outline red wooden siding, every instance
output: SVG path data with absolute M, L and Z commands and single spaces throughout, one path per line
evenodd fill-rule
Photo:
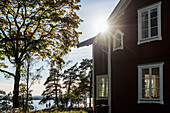
M 170 30 L 170 0 L 162 0 L 161 10 L 162 37 L 162 41 L 154 41 L 147 43 L 137 45 L 138 37 L 138 17 L 137 10 L 148 5 L 161 1 L 161 0 L 133 0 L 117 24 L 120 30 L 124 33 L 124 37 L 123 41 L 124 45 L 124 49 L 120 50 L 112 51 L 112 60 L 111 58 L 112 67 L 112 113 L 170 113 L 170 57 L 170 34 L 169 36 Z M 158 104 L 137 104 L 138 96 L 138 70 L 137 65 L 140 64 L 159 62 L 164 61 L 163 76 L 163 85 L 164 89 L 163 95 L 164 101 L 164 105 Z M 95 76 L 98 75 L 107 74 L 107 54 L 101 51 L 100 46 L 94 46 L 94 70 Z M 95 101 L 97 106 L 97 104 L 107 104 L 107 101 Z

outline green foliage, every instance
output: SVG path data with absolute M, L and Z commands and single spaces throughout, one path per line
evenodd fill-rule
M 27 88 L 26 84 L 21 83 L 20 86 L 19 94 L 20 108 L 21 111 L 25 111 L 24 110 L 26 106 L 26 102 L 27 90 L 26 86 Z M 29 90 L 28 95 L 28 110 L 33 110 L 34 108 L 33 104 L 32 106 L 33 103 L 32 98 L 33 100 L 32 96 L 31 92 L 32 94 L 32 90 Z
M 77 68 L 78 63 L 77 63 L 68 69 L 64 71 L 63 75 L 64 75 L 63 79 L 65 87 L 63 87 L 67 89 L 67 93 L 69 94 L 72 90 L 72 86 L 73 88 L 76 83 L 76 81 L 80 80 L 78 78 L 78 66 Z
M 41 75 L 42 71 L 44 71 L 44 67 L 42 66 L 34 70 L 36 71 L 34 73 L 32 72 L 31 71 L 36 64 L 37 62 L 38 64 L 39 59 L 35 59 L 29 58 L 31 59 L 27 59 L 22 67 L 21 77 L 22 83 L 23 83 L 27 85 L 28 85 L 28 89 L 32 88 L 30 87 L 32 86 L 43 77 Z
M 0 112 L 9 112 L 9 111 L 12 107 L 10 104 L 11 101 L 12 103 L 11 94 L 11 93 L 6 94 L 6 92 L 1 90 L 0 91 Z
M 52 97 L 58 97 L 58 102 L 62 104 L 62 110 L 66 104 L 67 104 L 69 99 L 71 99 L 71 106 L 72 108 L 73 104 L 78 104 L 83 101 L 85 105 L 87 100 L 87 96 L 91 98 L 92 94 L 92 60 L 88 59 L 83 59 L 79 66 L 78 63 L 75 64 L 69 68 L 65 70 L 64 70 L 62 74 L 56 69 L 51 69 L 50 72 L 50 76 L 49 76 L 44 84 L 45 86 L 46 84 L 46 89 L 43 93 L 44 98 L 41 101 L 41 103 L 44 103 L 48 101 L 49 100 L 54 99 L 56 99 Z M 55 94 L 57 93 L 53 91 L 57 91 L 58 91 L 57 96 Z M 58 89 L 56 90 L 56 85 Z M 66 90 L 65 92 L 61 90 Z M 63 86 L 65 87 L 60 87 Z M 58 78 L 55 78 L 56 77 Z
M 78 4 L 81 0 L 38 0 L 40 1 L 34 0 L 22 0 L 18 1 L 14 0 L 2 0 L 0 4 L 0 46 L 1 52 L 2 52 L 0 56 L 4 55 L 8 58 L 10 62 L 16 65 L 20 65 L 16 63 L 16 54 L 21 66 L 23 60 L 31 53 L 38 57 L 43 59 L 48 57 L 51 61 L 52 67 L 55 63 L 60 64 L 64 63 L 62 56 L 66 54 L 70 49 L 70 47 L 74 47 L 78 41 L 78 35 L 81 33 L 76 31 L 81 21 L 82 21 L 76 13 L 81 8 Z
M 73 101 L 74 101 L 78 98 L 77 97 L 75 94 L 71 93 L 67 93 L 64 95 Z
M 79 84 L 79 88 L 80 92 L 82 92 L 85 96 L 85 94 L 90 93 L 91 89 L 91 87 L 92 83 L 91 85 L 92 79 L 92 68 L 93 70 L 92 65 L 92 59 L 83 59 L 81 63 L 80 64 L 79 68 L 80 72 L 80 80 L 81 82 Z
M 50 75 L 45 82 L 44 85 L 46 85 L 46 87 L 45 92 L 44 90 L 42 94 L 43 98 L 40 102 L 40 104 L 45 103 L 49 100 L 54 100 L 55 105 L 59 106 L 58 105 L 59 101 L 58 97 L 62 94 L 61 88 L 61 84 L 60 86 L 59 82 L 62 76 L 59 72 L 59 69 L 53 68 L 51 69 L 50 70 Z
M 20 72 L 22 72 L 22 68 L 21 68 L 24 63 L 26 59 L 30 58 L 30 55 L 35 58 L 36 57 L 43 59 L 48 59 L 51 63 L 51 67 L 56 66 L 60 68 L 63 63 L 64 63 L 63 56 L 69 52 L 71 47 L 75 47 L 78 41 L 79 34 L 82 34 L 76 30 L 82 21 L 77 14 L 77 12 L 80 8 L 79 4 L 80 0 L 1 0 L 0 3 L 0 59 L 6 59 L 0 61 L 0 68 L 5 68 L 7 67 L 4 61 L 7 60 L 16 68 L 15 73 L 0 69 L 0 71 L 6 74 L 6 76 L 14 76 L 14 95 L 13 102 L 14 107 L 19 107 L 18 96 L 20 77 Z
M 83 59 L 81 63 L 80 61 L 80 66 L 78 67 L 79 71 L 78 77 L 79 79 L 79 81 L 77 85 L 77 87 L 73 87 L 73 93 L 78 97 L 77 99 L 77 103 L 78 105 L 80 101 L 84 101 L 83 102 L 86 107 L 86 99 L 87 97 L 91 98 L 92 94 L 92 60 L 90 59 Z M 90 107 L 91 105 L 91 100 L 90 102 Z

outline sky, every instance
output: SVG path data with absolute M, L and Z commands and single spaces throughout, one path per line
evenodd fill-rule
M 102 23 L 103 24 L 107 20 L 111 13 L 114 9 L 117 4 L 118 4 L 119 0 L 81 0 L 81 7 L 79 12 L 78 13 L 78 14 L 83 21 L 80 26 L 78 30 L 82 32 L 82 35 L 80 35 L 79 42 L 85 41 L 86 40 L 92 37 L 96 36 L 99 31 L 98 29 Z M 86 58 L 91 59 L 92 57 L 92 55 L 91 46 L 84 46 L 86 47 L 76 48 L 72 48 L 72 50 L 69 54 L 64 57 L 65 61 L 71 60 L 72 62 L 73 60 L 72 64 L 68 65 L 70 66 L 74 65 L 77 62 L 81 62 L 81 60 Z M 31 88 L 33 89 L 33 92 L 32 92 L 34 96 L 39 95 L 45 90 L 45 86 L 43 86 L 44 83 L 46 79 L 49 75 L 49 66 L 44 64 L 41 60 L 40 62 L 37 63 L 32 70 L 33 71 L 38 67 L 42 66 L 40 65 L 44 65 L 44 66 L 45 70 L 42 73 L 43 78 L 38 82 L 34 84 Z M 4 78 L 4 76 L 1 72 L 0 75 L 0 90 L 3 90 L 7 92 L 12 92 L 13 90 L 13 78 L 8 79 Z M 9 68 L 10 71 L 14 70 L 11 68 Z

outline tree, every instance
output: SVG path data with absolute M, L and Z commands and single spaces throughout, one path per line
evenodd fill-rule
M 80 64 L 79 68 L 80 72 L 80 77 L 79 88 L 78 88 L 82 94 L 83 95 L 84 95 L 88 94 L 89 96 L 90 104 L 89 102 L 89 107 L 91 107 L 91 103 L 92 91 L 92 69 L 93 71 L 92 64 L 92 60 L 90 59 L 83 59 L 81 63 Z
M 23 108 L 21 110 L 25 112 L 26 113 L 25 110 L 27 105 L 27 109 L 33 110 L 34 108 L 35 107 L 31 104 L 33 104 L 32 97 L 32 93 L 31 95 L 32 90 L 29 90 L 28 95 L 28 100 L 26 103 L 27 93 L 27 85 L 23 83 L 20 84 L 19 96 L 20 108 Z
M 32 91 L 30 89 L 32 85 L 42 78 L 43 77 L 39 74 L 44 70 L 43 66 L 37 69 L 36 68 L 36 72 L 34 75 L 33 71 L 31 74 L 31 70 L 33 67 L 38 61 L 38 59 L 33 59 L 35 60 L 31 59 L 26 59 L 26 61 L 23 66 L 22 69 L 23 67 L 23 72 L 21 72 L 21 78 L 23 79 L 22 81 L 23 83 L 22 85 L 23 89 L 25 89 L 24 91 L 26 95 L 26 101 L 24 106 L 26 107 L 23 107 L 24 112 L 26 113 L 28 109 L 28 106 L 29 96 Z M 25 85 L 27 86 L 25 87 L 23 86 L 23 84 Z
M 59 72 L 59 69 L 53 68 L 51 69 L 50 70 L 50 76 L 49 76 L 44 84 L 45 86 L 46 84 L 46 89 L 47 90 L 43 91 L 42 96 L 44 97 L 40 103 L 46 103 L 49 99 L 53 99 L 55 104 L 55 108 L 57 106 L 58 108 L 59 99 L 58 101 L 59 94 L 60 94 L 62 93 L 61 88 L 61 86 L 59 82 L 60 81 L 62 76 L 61 75 Z
M 6 93 L 5 91 L 0 90 L 0 112 L 3 111 L 7 112 L 5 113 L 9 112 L 9 110 L 13 107 L 9 104 L 12 102 L 11 96 L 10 98 L 11 95 L 11 92 L 7 94 Z
M 78 69 L 77 64 L 79 63 L 76 63 L 76 64 L 69 68 L 70 69 L 65 70 L 63 75 L 64 75 L 63 79 L 65 87 L 63 88 L 66 88 L 67 91 L 65 92 L 68 94 L 72 93 L 70 92 L 74 90 L 71 89 L 76 86 L 75 83 L 76 85 L 76 81 L 80 80 L 78 78 Z M 68 98 L 67 96 L 66 101 L 66 105 L 68 102 L 69 96 Z
M 35 56 L 43 59 L 48 58 L 50 61 L 52 66 L 59 64 L 58 67 L 60 67 L 64 62 L 62 58 L 70 49 L 70 48 L 75 46 L 78 41 L 78 37 L 80 33 L 75 30 L 79 27 L 80 22 L 82 21 L 77 14 L 76 14 L 80 7 L 81 6 L 77 4 L 81 1 L 79 0 L 1 0 L 0 5 L 0 58 L 4 58 L 8 61 L 15 66 L 15 72 L 11 72 L 4 69 L 2 67 L 7 67 L 6 62 L 1 61 L 0 66 L 1 68 L 0 71 L 13 77 L 14 77 L 13 105 L 15 108 L 19 107 L 19 102 L 18 98 L 19 92 L 19 86 L 21 75 L 20 77 L 21 72 L 21 68 L 25 61 L 31 53 Z

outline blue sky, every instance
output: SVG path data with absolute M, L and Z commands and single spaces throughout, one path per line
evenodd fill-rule
M 105 22 L 110 15 L 113 10 L 119 1 L 120 0 L 81 0 L 81 3 L 82 7 L 78 13 L 79 17 L 85 21 L 80 25 L 79 31 L 83 32 L 82 33 L 79 40 L 81 42 L 86 40 L 92 37 L 97 35 L 98 31 L 97 29 L 99 25 L 103 22 Z M 92 46 L 88 46 L 88 47 L 77 48 L 73 48 L 71 52 L 67 55 L 65 56 L 65 60 L 72 60 L 73 62 L 73 64 L 77 62 L 79 62 L 83 59 L 88 58 L 92 58 L 91 47 Z M 48 75 L 49 75 L 48 68 L 49 67 L 45 66 L 45 70 L 42 74 L 43 78 L 40 80 L 40 84 L 37 83 L 32 87 L 33 91 L 33 95 L 41 95 L 44 89 L 44 87 L 43 85 Z M 13 79 L 8 79 L 8 80 L 3 77 L 4 76 L 1 72 L 0 74 L 0 90 L 4 90 L 8 92 L 12 92 L 13 88 Z M 39 62 L 33 70 L 43 64 L 43 62 Z M 12 68 L 8 69 L 12 71 Z

